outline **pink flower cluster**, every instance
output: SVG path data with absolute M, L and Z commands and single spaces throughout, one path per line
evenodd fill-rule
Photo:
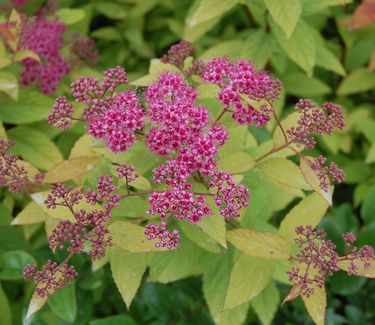
M 74 110 L 73 105 L 68 102 L 66 97 L 62 96 L 58 96 L 60 97 L 57 97 L 50 113 L 47 119 L 49 124 L 53 124 L 54 125 L 58 128 L 65 130 L 71 127 L 72 123 L 72 116 L 74 112 Z
M 239 60 L 233 64 L 225 57 L 211 60 L 205 66 L 202 76 L 203 80 L 207 83 L 217 84 L 220 88 L 218 99 L 223 104 L 225 109 L 233 108 L 232 114 L 232 118 L 240 124 L 254 124 L 258 127 L 264 126 L 271 118 L 270 114 L 273 110 L 266 104 L 271 104 L 278 98 L 281 87 L 280 81 L 272 78 L 269 74 L 264 71 L 260 71 L 248 61 L 244 60 Z M 264 101 L 258 109 L 244 100 L 243 96 L 247 96 L 248 99 L 258 102 Z
M 164 248 L 164 247 L 169 249 L 176 248 L 179 246 L 179 242 L 180 238 L 178 231 L 175 229 L 170 232 L 167 229 L 167 222 L 163 221 L 162 220 L 161 225 L 158 225 L 153 223 L 146 225 L 145 230 L 145 236 L 146 234 L 148 240 L 152 240 L 156 239 L 158 240 L 155 245 L 158 248 Z
M 22 164 L 22 162 L 17 155 L 10 154 L 6 152 L 12 147 L 13 143 L 11 141 L 0 138 L 0 187 L 8 186 L 11 192 L 19 192 L 23 187 L 33 183 L 38 184 L 43 180 L 43 174 L 38 174 L 32 179 L 29 178 L 28 172 Z
M 331 135 L 335 129 L 342 129 L 345 127 L 343 111 L 341 107 L 332 103 L 324 102 L 321 108 L 317 107 L 315 103 L 308 99 L 300 99 L 296 105 L 296 110 L 299 114 L 299 118 L 297 122 L 298 125 L 287 130 L 287 133 L 290 138 L 300 146 L 304 145 L 306 149 L 311 149 L 316 145 L 316 141 L 313 135 L 317 134 L 321 135 L 326 134 Z
M 320 288 L 324 286 L 325 277 L 331 275 L 340 270 L 337 262 L 349 260 L 350 264 L 348 275 L 357 274 L 359 263 L 362 263 L 365 269 L 369 268 L 374 258 L 374 250 L 369 246 L 365 246 L 359 249 L 352 246 L 356 239 L 353 233 L 345 233 L 343 236 L 347 250 L 346 255 L 340 258 L 335 251 L 336 247 L 331 240 L 326 240 L 326 233 L 320 229 L 316 229 L 311 226 L 298 226 L 296 229 L 297 236 L 295 241 L 300 250 L 291 260 L 297 266 L 293 266 L 288 272 L 289 280 L 295 287 L 298 287 L 300 294 L 309 297 L 315 292 L 314 285 Z
M 180 68 L 182 68 L 185 59 L 194 53 L 195 53 L 196 49 L 194 48 L 190 42 L 184 40 L 172 46 L 171 46 L 167 53 L 160 59 L 164 63 L 168 63 L 176 66 Z
M 22 62 L 24 69 L 21 75 L 21 82 L 25 85 L 29 85 L 34 83 L 38 84 L 40 91 L 45 94 L 49 94 L 55 91 L 60 80 L 69 70 L 68 66 L 61 55 L 60 51 L 64 43 L 63 36 L 66 30 L 66 25 L 60 22 L 48 20 L 45 15 L 40 14 L 31 18 L 23 16 L 22 21 L 22 37 L 19 45 L 20 49 L 28 49 L 38 54 L 41 61 L 40 63 L 34 59 L 30 58 L 24 59 Z
M 67 208 L 74 218 L 74 221 L 64 220 L 59 223 L 52 231 L 48 239 L 51 250 L 58 248 L 62 250 L 66 249 L 70 253 L 61 265 L 50 260 L 41 271 L 37 271 L 36 266 L 31 264 L 25 267 L 24 272 L 25 279 L 33 279 L 37 284 L 36 292 L 42 297 L 47 296 L 69 283 L 77 274 L 73 266 L 68 266 L 68 262 L 74 254 L 79 254 L 85 250 L 86 244 L 90 244 L 87 252 L 93 260 L 99 259 L 105 256 L 107 247 L 112 245 L 112 238 L 106 225 L 111 215 L 112 209 L 119 206 L 119 202 L 124 196 L 116 194 L 117 188 L 113 183 L 112 177 L 107 177 L 101 176 L 98 181 L 96 187 L 96 191 L 89 189 L 83 195 L 79 191 L 61 184 L 55 184 L 44 202 L 47 208 L 55 209 L 59 206 Z M 98 203 L 104 203 L 104 209 L 94 209 L 89 211 L 82 208 L 77 210 L 76 206 L 84 199 L 89 203 L 95 207 Z M 127 164 L 118 169 L 131 168 Z
M 311 163 L 311 168 L 316 171 L 317 171 L 319 179 L 320 179 L 320 188 L 325 191 L 329 190 L 330 180 L 334 181 L 338 183 L 342 183 L 344 180 L 345 174 L 342 169 L 339 168 L 336 163 L 332 162 L 327 166 L 325 166 L 325 164 L 327 160 L 328 159 L 322 156 L 317 156 L 319 157 L 315 157 L 313 163 Z

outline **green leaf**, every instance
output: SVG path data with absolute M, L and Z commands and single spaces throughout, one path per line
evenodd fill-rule
M 251 33 L 251 34 L 242 44 L 241 56 L 250 60 L 259 68 L 263 68 L 270 59 L 273 53 L 277 48 L 273 35 L 266 32 L 260 29 Z
M 229 135 L 229 138 L 225 144 L 219 148 L 219 157 L 225 156 L 239 151 L 247 151 L 247 149 L 257 146 L 257 142 L 253 135 L 249 131 L 248 126 L 244 125 L 240 125 L 229 129 L 228 131 Z
M 206 300 L 211 314 L 217 324 L 242 324 L 246 317 L 248 306 L 248 304 L 244 304 L 233 309 L 229 310 L 223 310 L 226 294 L 229 282 L 232 263 L 230 256 L 227 252 L 226 254 L 219 258 L 213 260 L 205 269 L 203 276 L 203 291 L 205 299 Z
M 242 254 L 235 263 L 231 272 L 229 284 L 224 306 L 225 310 L 234 308 L 249 301 L 261 293 L 268 284 L 272 276 L 274 266 L 273 261 L 252 257 Z
M 128 15 L 126 11 L 126 7 L 124 5 L 117 3 L 105 1 L 95 3 L 95 8 L 102 14 L 107 17 L 111 19 L 119 20 L 123 20 Z
M 137 325 L 139 324 L 130 317 L 131 316 L 123 315 L 116 315 L 114 316 L 110 316 L 105 318 L 97 319 L 90 321 L 89 325 Z
M 63 159 L 62 155 L 56 145 L 44 134 L 36 130 L 24 126 L 21 126 L 10 129 L 8 133 L 9 138 L 15 142 L 14 146 L 12 147 L 12 151 L 39 168 L 48 170 L 51 167 Z
M 365 162 L 368 164 L 375 162 L 375 143 L 372 143 L 370 148 L 369 149 L 367 153 Z
M 84 10 L 80 9 L 79 9 L 62 8 L 57 11 L 56 14 L 60 21 L 67 25 L 71 25 L 76 23 L 84 19 L 86 14 Z
M 375 73 L 369 71 L 363 68 L 360 68 L 350 73 L 347 77 L 343 79 L 339 86 L 337 90 L 337 95 L 341 96 L 345 96 L 363 92 L 373 89 L 375 86 Z
M 308 16 L 313 15 L 317 13 L 326 9 L 331 6 L 342 6 L 350 4 L 354 0 L 345 0 L 345 2 L 342 1 L 344 0 L 315 0 L 313 1 L 305 0 L 303 6 L 303 16 Z
M 313 35 L 313 31 L 311 27 L 301 19 L 299 21 L 293 33 L 289 39 L 287 39 L 284 33 L 276 23 L 270 17 L 269 21 L 273 32 L 278 42 L 281 47 L 292 61 L 299 65 L 310 76 L 312 76 L 313 68 L 315 64 L 316 54 L 316 45 L 315 39 Z
M 289 253 L 290 247 L 290 242 L 283 237 L 273 233 L 269 232 L 260 232 L 249 229 L 235 229 L 227 233 L 227 237 L 228 241 L 238 249 L 250 256 L 262 258 L 267 259 L 282 259 L 287 260 L 291 254 Z
M 309 77 L 304 74 L 300 72 L 288 72 L 283 76 L 282 80 L 285 87 L 288 93 L 300 97 L 312 97 L 331 93 L 331 88 L 326 84 L 320 80 L 314 77 Z
M 255 166 L 255 162 L 253 158 L 247 153 L 242 151 L 238 151 L 222 157 L 217 165 L 217 168 L 228 172 L 231 174 L 240 174 L 245 172 L 251 169 Z
M 302 11 L 302 0 L 290 0 L 286 1 L 274 0 L 264 0 L 267 8 L 275 22 L 281 27 L 284 32 L 287 40 L 289 39 L 293 33 L 294 30 L 301 15 Z
M 149 262 L 150 270 L 149 280 L 154 282 L 155 281 L 163 283 L 167 283 L 185 278 L 191 276 L 201 274 L 205 267 L 208 261 L 212 259 L 215 255 L 204 250 L 197 246 L 186 238 L 182 237 L 180 242 L 180 246 L 178 249 L 166 252 L 161 252 L 150 254 Z
M 284 158 L 279 158 L 275 157 L 277 158 L 272 158 L 261 163 L 259 167 L 267 176 L 275 181 L 285 185 L 291 187 L 299 189 L 310 190 L 311 188 L 306 182 L 300 170 L 296 164 L 291 161 Z
M 3 92 L 7 94 L 16 101 L 18 98 L 18 88 L 19 90 L 17 78 L 12 73 L 3 71 L 0 71 L 0 92 Z M 5 120 L 2 115 L 1 117 L 5 122 Z
M 186 24 L 190 26 L 194 26 L 206 21 L 217 17 L 225 13 L 231 9 L 237 4 L 238 0 L 200 0 L 195 6 L 193 11 L 186 20 Z
M 115 221 L 108 227 L 113 238 L 114 245 L 125 250 L 133 253 L 158 251 L 169 250 L 166 248 L 155 248 L 155 240 L 148 240 L 144 232 L 144 228 L 134 224 L 128 222 L 120 221 Z
M 26 206 L 13 220 L 11 224 L 12 225 L 24 225 L 40 223 L 45 221 L 47 216 L 39 206 L 33 201 L 30 201 Z
M 4 101 L 0 107 L 0 115 L 3 122 L 15 124 L 23 124 L 30 123 L 46 119 L 53 105 L 53 101 L 52 99 L 37 92 L 25 88 L 24 87 L 20 93 L 19 100 L 16 102 L 10 100 Z
M 217 243 L 213 239 L 203 232 L 203 230 L 198 227 L 187 222 L 183 220 L 179 223 L 179 224 L 182 231 L 183 231 L 187 238 L 188 238 L 197 245 L 202 248 L 210 252 L 215 254 L 219 254 L 221 250 Z
M 1 285 L 1 282 L 0 285 L 0 307 L 1 321 L 2 325 L 12 325 L 12 314 L 8 298 Z
M 326 200 L 323 199 L 318 193 L 313 193 L 308 196 L 300 201 L 285 217 L 281 223 L 279 230 L 279 234 L 285 237 L 290 240 L 292 240 L 296 237 L 295 228 L 301 225 L 310 225 L 314 227 L 320 222 L 329 206 Z
M 365 197 L 361 206 L 361 216 L 363 219 L 367 224 L 374 220 L 375 220 L 375 186 L 372 186 L 368 191 L 366 197 Z
M 122 249 L 117 247 L 113 247 L 110 252 L 110 263 L 113 277 L 117 287 L 128 309 L 130 308 L 130 305 L 138 289 L 147 265 L 147 259 L 145 253 L 130 253 Z
M 225 41 L 215 45 L 204 52 L 199 58 L 204 60 L 211 59 L 217 57 L 224 56 L 228 56 L 234 58 L 236 58 L 238 55 L 243 49 L 244 44 L 243 41 L 237 40 L 231 40 L 229 41 Z
M 345 76 L 346 74 L 345 70 L 338 58 L 323 44 L 319 42 L 317 42 L 316 53 L 316 65 L 324 68 L 330 71 L 332 71 L 342 76 Z
M 315 291 L 313 295 L 309 297 L 303 296 L 302 297 L 303 301 L 308 312 L 311 317 L 315 323 L 317 325 L 324 325 L 325 323 L 325 316 L 327 304 L 327 301 L 325 287 L 320 288 L 316 286 L 314 286 Z
M 280 300 L 280 294 L 276 286 L 274 281 L 270 281 L 266 288 L 257 296 L 252 300 L 251 305 L 260 320 L 262 325 L 270 325 L 274 317 L 279 306 Z
M 23 251 L 13 250 L 15 251 L 9 251 L 3 254 L 0 259 L 0 280 L 18 280 L 23 279 L 23 269 L 27 264 L 36 263 L 35 259 L 29 254 Z
M 56 315 L 68 322 L 74 322 L 77 314 L 77 307 L 75 291 L 75 287 L 74 283 L 64 287 L 56 292 L 48 298 L 48 305 Z
M 74 158 L 71 158 L 58 163 L 51 168 L 46 174 L 43 180 L 46 183 L 53 183 L 64 182 L 75 178 L 82 175 L 90 172 L 100 161 L 102 157 L 78 157 Z
M 30 58 L 35 60 L 38 62 L 40 62 L 40 58 L 39 58 L 38 54 L 30 50 L 26 49 L 20 49 L 22 50 L 18 50 L 14 55 L 14 60 L 17 61 L 21 61 L 25 59 Z
M 183 39 L 187 40 L 191 42 L 195 42 L 216 25 L 220 21 L 221 17 L 219 16 L 203 22 L 197 25 L 192 26 L 186 25 L 185 25 L 183 33 Z
M 122 37 L 121 32 L 120 34 L 119 30 L 114 27 L 105 27 L 94 30 L 91 34 L 91 36 L 95 38 L 104 40 L 109 41 L 121 41 Z

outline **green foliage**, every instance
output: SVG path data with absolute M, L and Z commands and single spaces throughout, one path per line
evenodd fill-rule
M 346 278 L 339 272 L 327 282 L 327 291 L 321 289 L 312 297 L 279 306 L 290 290 L 286 276 L 296 225 L 322 226 L 339 249 L 344 252 L 344 244 L 340 235 L 347 230 L 357 233 L 359 245 L 375 245 L 375 114 L 374 24 L 351 30 L 345 22 L 352 16 L 359 1 L 325 0 L 199 0 L 192 1 L 146 0 L 81 1 L 58 1 L 57 17 L 67 25 L 69 33 L 80 32 L 95 38 L 101 59 L 96 67 L 74 69 L 62 80 L 56 93 L 45 97 L 34 87 L 19 86 L 20 61 L 27 58 L 40 59 L 36 53 L 26 50 L 9 52 L 15 42 L 6 47 L 0 42 L 0 135 L 15 141 L 13 152 L 21 156 L 27 169 L 36 174 L 39 169 L 46 173 L 42 188 L 30 188 L 31 197 L 25 192 L 13 195 L 1 189 L 0 220 L 0 324 L 22 324 L 26 316 L 31 316 L 26 324 L 87 324 L 91 325 L 122 324 L 264 324 L 307 324 L 306 311 L 316 324 L 369 324 L 374 321 L 375 284 L 363 278 Z M 345 110 L 347 127 L 341 132 L 320 140 L 316 149 L 308 153 L 311 157 L 323 154 L 343 167 L 346 173 L 345 183 L 325 193 L 319 186 L 319 177 L 306 160 L 297 157 L 301 148 L 283 149 L 258 162 L 259 158 L 290 140 L 274 122 L 265 129 L 235 125 L 228 119 L 223 122 L 229 130 L 230 140 L 221 148 L 218 167 L 235 175 L 236 180 L 251 188 L 250 204 L 235 224 L 227 224 L 218 211 L 196 225 L 177 222 L 182 237 L 180 249 L 169 251 L 155 248 L 154 243 L 145 238 L 143 225 L 148 205 L 144 198 L 130 196 L 114 213 L 110 228 L 114 244 L 108 251 L 107 257 L 93 263 L 83 256 L 76 256 L 74 262 L 80 274 L 78 281 L 55 293 L 47 300 L 32 294 L 34 288 L 22 281 L 22 268 L 29 263 L 46 261 L 51 255 L 46 239 L 59 220 L 74 220 L 66 207 L 47 209 L 44 202 L 49 193 L 48 184 L 65 182 L 77 187 L 95 184 L 99 175 L 113 175 L 116 164 L 125 161 L 136 166 L 140 176 L 132 185 L 137 190 L 146 191 L 152 188 L 150 180 L 151 170 L 162 161 L 147 150 L 145 144 L 138 142 L 128 153 L 114 154 L 87 136 L 84 124 L 78 121 L 71 130 L 63 133 L 48 126 L 45 121 L 56 96 L 67 94 L 71 81 L 82 75 L 98 75 L 101 70 L 120 65 L 127 69 L 131 86 L 141 88 L 154 82 L 162 70 L 180 71 L 174 66 L 159 61 L 170 45 L 182 39 L 191 40 L 197 49 L 196 57 L 205 60 L 219 56 L 248 59 L 271 72 L 283 82 L 284 93 L 276 108 L 285 129 L 295 125 L 297 117 L 292 108 L 297 98 L 311 98 L 319 103 L 328 100 L 342 104 Z M 221 108 L 214 102 L 219 88 L 194 79 L 198 87 L 198 98 L 216 117 Z M 35 13 L 42 0 L 24 7 L 28 13 Z M 374 268 L 358 273 L 366 278 L 375 278 Z M 63 51 L 68 54 L 71 40 L 68 36 Z M 78 208 L 101 209 L 82 202 Z M 19 22 L 19 16 L 13 11 L 10 21 Z M 340 262 L 340 269 L 348 270 L 348 263 Z M 9 19 L 2 13 L 1 22 Z

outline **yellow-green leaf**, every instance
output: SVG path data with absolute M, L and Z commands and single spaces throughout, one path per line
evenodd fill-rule
M 353 71 L 343 79 L 339 86 L 337 90 L 337 95 L 341 96 L 345 96 L 368 91 L 375 87 L 375 73 L 371 72 L 364 68 L 360 68 Z
M 11 224 L 14 225 L 24 225 L 40 223 L 45 221 L 47 216 L 39 206 L 33 201 L 32 201 L 28 203 L 28 204 L 16 217 L 12 222 Z
M 326 200 L 329 205 L 332 206 L 333 187 L 332 187 L 327 191 L 322 190 L 320 187 L 320 180 L 316 171 L 311 168 L 309 161 L 310 157 L 302 157 L 300 161 L 300 169 L 302 173 L 302 174 L 306 181 L 316 193 L 317 193 L 325 200 Z
M 261 293 L 268 284 L 271 279 L 274 267 L 274 262 L 269 260 L 252 257 L 242 254 L 235 263 L 231 272 L 229 284 L 224 306 L 224 310 L 234 308 L 249 301 Z
M 255 162 L 253 158 L 247 153 L 242 151 L 238 151 L 222 157 L 217 165 L 217 168 L 228 172 L 232 174 L 239 174 L 251 169 L 255 166 Z
M 169 250 L 166 248 L 155 248 L 155 240 L 148 240 L 144 232 L 144 228 L 140 226 L 128 222 L 120 221 L 116 221 L 109 226 L 110 233 L 113 238 L 114 247 L 115 246 L 119 247 L 127 251 L 139 253 L 140 252 L 147 252 Z
M 250 229 L 235 229 L 227 233 L 227 237 L 228 241 L 232 244 L 238 249 L 250 256 L 262 258 L 267 259 L 283 259 L 287 260 L 289 258 L 290 242 L 282 236 L 269 232 L 260 232 Z
M 363 266 L 363 264 L 361 261 L 355 262 L 355 264 L 357 267 L 357 271 L 359 276 L 370 278 L 375 278 L 375 260 L 374 258 L 371 262 L 371 265 L 369 269 L 365 269 Z M 350 262 L 351 261 L 339 261 L 337 264 L 341 270 L 347 271 L 349 270 Z
M 299 113 L 295 112 L 291 114 L 290 114 L 281 122 L 281 126 L 282 126 L 285 132 L 292 127 L 293 127 L 297 126 L 297 122 L 299 117 Z M 285 145 L 286 144 L 286 140 L 280 127 L 278 126 L 275 130 L 273 136 L 273 144 L 274 148 L 279 148 Z M 285 153 L 283 152 L 288 152 L 288 154 L 284 154 L 284 156 L 290 156 L 295 154 L 295 152 L 288 148 L 282 150 L 279 152 Z M 301 151 L 301 148 L 298 148 L 295 144 L 291 144 L 291 147 L 295 149 L 296 150 Z M 287 135 L 287 142 L 291 141 L 291 140 Z
M 12 325 L 12 313 L 8 298 L 1 285 L 1 282 L 0 285 L 0 309 L 1 321 L 2 325 Z
M 53 183 L 64 182 L 75 178 L 91 171 L 100 161 L 102 157 L 77 157 L 62 161 L 54 166 L 47 172 L 43 181 L 46 183 Z
M 60 21 L 61 21 L 67 25 L 71 25 L 76 23 L 80 21 L 85 18 L 85 11 L 81 9 L 62 8 L 57 11 L 56 14 Z
M 301 172 L 296 164 L 289 160 L 282 158 L 273 158 L 260 163 L 259 167 L 268 177 L 287 186 L 299 189 L 310 190 L 311 188 L 306 182 Z
M 117 287 L 128 309 L 130 308 L 130 305 L 138 289 L 147 265 L 147 258 L 145 253 L 130 253 L 120 248 L 116 247 L 112 247 L 110 254 L 110 263 L 113 277 Z
M 26 316 L 26 319 L 29 319 L 32 315 L 38 311 L 47 303 L 48 297 L 46 296 L 42 297 L 38 295 L 36 291 L 34 289 L 34 291 L 31 298 Z
M 300 201 L 286 216 L 281 223 L 279 230 L 279 234 L 285 237 L 290 240 L 296 237 L 295 228 L 300 225 L 307 225 L 316 226 L 320 221 L 324 215 L 329 206 L 327 202 L 318 194 L 314 192 L 305 198 Z
M 39 58 L 38 54 L 30 50 L 26 49 L 24 49 L 17 51 L 14 55 L 14 60 L 17 61 L 21 61 L 25 59 L 30 58 L 35 60 L 38 62 L 40 62 L 40 58 Z
M 274 0 L 265 0 L 265 4 L 271 15 L 275 21 L 283 30 L 285 34 L 287 39 L 289 39 L 293 32 L 301 15 L 302 11 L 302 0 L 290 0 L 286 1 Z
M 263 325 L 270 325 L 275 314 L 279 306 L 280 300 L 280 294 L 278 290 L 274 281 L 270 281 L 267 287 L 257 296 L 252 300 L 251 305 L 258 317 L 262 324 Z
M 17 79 L 15 75 L 9 72 L 1 71 L 0 74 L 0 91 L 4 92 L 17 101 L 18 97 L 18 83 Z
M 325 317 L 327 302 L 325 287 L 320 288 L 316 286 L 313 286 L 315 290 L 313 295 L 309 297 L 303 296 L 302 297 L 303 301 L 308 312 L 311 317 L 315 323 L 317 325 L 324 325 L 325 321 Z

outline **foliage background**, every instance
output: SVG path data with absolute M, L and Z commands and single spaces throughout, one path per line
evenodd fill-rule
M 245 58 L 270 71 L 282 81 L 285 90 L 277 110 L 283 118 L 291 111 L 297 98 L 310 98 L 319 103 L 328 100 L 341 104 L 345 107 L 347 127 L 344 132 L 322 139 L 313 153 L 321 152 L 340 165 L 346 172 L 346 181 L 335 189 L 334 205 L 321 224 L 333 241 L 342 249 L 341 232 L 352 231 L 358 234 L 358 245 L 368 244 L 375 247 L 375 118 L 374 114 L 375 58 L 374 51 L 375 27 L 357 12 L 353 15 L 360 2 L 339 0 L 196 0 L 120 0 L 116 1 L 62 0 L 57 2 L 60 8 L 78 9 L 70 13 L 69 32 L 78 31 L 95 38 L 100 55 L 100 61 L 94 71 L 88 68 L 73 72 L 64 78 L 56 94 L 47 98 L 32 88 L 19 88 L 18 101 L 1 94 L 0 117 L 9 138 L 16 140 L 15 152 L 42 169 L 47 169 L 63 158 L 68 158 L 72 147 L 84 132 L 78 127 L 63 133 L 47 125 L 45 119 L 56 95 L 65 93 L 71 81 L 83 74 L 88 75 L 116 65 L 125 66 L 131 81 L 147 74 L 151 60 L 164 54 L 170 45 L 184 39 L 192 41 L 197 49 L 197 57 L 206 58 L 227 55 L 232 58 Z M 89 258 L 80 255 L 74 262 L 78 267 L 81 279 L 49 303 L 29 324 L 213 324 L 203 293 L 201 276 L 194 276 L 167 284 L 144 282 L 128 312 L 112 279 L 108 265 L 92 273 Z M 38 223 L 20 227 L 8 225 L 24 207 L 27 201 L 23 194 L 11 195 L 5 190 L 1 190 L 0 219 L 0 317 L 5 325 L 7 315 L 12 314 L 13 324 L 21 324 L 33 287 L 22 280 L 21 267 L 27 261 L 47 259 L 50 254 L 42 225 Z M 375 283 L 362 278 L 347 277 L 341 271 L 328 280 L 328 299 L 327 324 L 372 324 L 375 320 Z M 300 298 L 279 308 L 281 300 L 289 292 L 289 286 L 279 282 L 276 290 L 270 289 L 271 302 L 267 310 L 262 310 L 253 304 L 247 313 L 246 324 L 269 324 L 275 312 L 273 324 L 311 324 Z M 256 192 L 251 198 L 257 216 L 277 224 L 295 202 L 279 211 L 264 211 L 265 198 L 261 199 Z M 249 128 L 258 144 L 272 139 L 272 125 L 267 129 Z M 25 10 L 31 13 L 43 5 L 43 1 L 30 1 Z M 276 2 L 281 3 L 282 15 L 272 12 Z M 14 66 L 9 70 L 16 74 L 20 67 Z M 263 194 L 271 195 L 264 184 Z

